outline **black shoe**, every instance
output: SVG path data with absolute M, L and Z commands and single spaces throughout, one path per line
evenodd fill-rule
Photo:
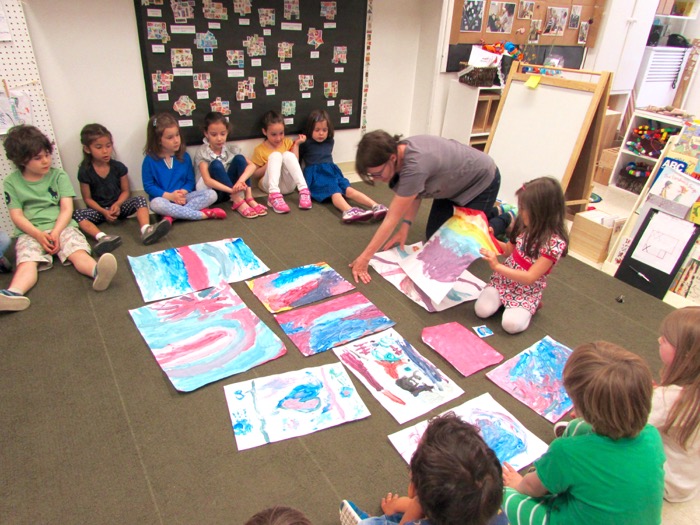
M 167 234 L 171 228 L 171 224 L 170 221 L 164 219 L 156 223 L 148 226 L 141 236 L 144 245 L 149 245 L 153 244 L 159 240 Z
M 93 248 L 93 251 L 97 257 L 107 253 L 111 252 L 117 248 L 122 245 L 122 240 L 120 236 L 112 235 L 105 235 L 97 242 Z

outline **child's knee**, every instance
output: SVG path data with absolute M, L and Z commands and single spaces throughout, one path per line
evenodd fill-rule
M 502 322 L 502 327 L 508 334 L 516 334 L 525 331 L 528 327 L 532 316 L 528 311 L 523 308 L 506 308 L 503 315 Z
M 496 311 L 501 307 L 500 297 L 498 291 L 494 288 L 489 286 L 483 289 L 476 302 L 475 303 L 475 314 L 480 318 L 486 318 L 496 313 Z

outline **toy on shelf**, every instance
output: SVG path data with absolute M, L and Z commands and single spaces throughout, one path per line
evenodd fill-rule
M 641 193 L 641 191 L 646 183 L 647 178 L 650 176 L 654 166 L 649 163 L 637 161 L 633 161 L 628 163 L 620 170 L 618 180 L 616 184 L 618 187 L 637 194 Z
M 669 138 L 679 133 L 680 128 L 674 127 L 667 127 L 657 128 L 652 124 L 640 125 L 634 128 L 630 134 L 629 140 L 625 144 L 626 148 L 635 154 L 657 159 L 659 158 Z

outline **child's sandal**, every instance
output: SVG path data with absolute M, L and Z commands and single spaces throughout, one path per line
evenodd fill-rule
M 241 208 L 242 204 L 247 204 L 245 200 L 241 200 L 240 202 L 233 204 L 231 209 L 238 212 L 242 217 L 249 219 L 256 218 L 258 215 L 254 209 L 248 206 Z
M 245 199 L 245 201 L 252 209 L 258 216 L 262 216 L 267 215 L 267 207 L 259 203 L 252 198 L 248 199 Z

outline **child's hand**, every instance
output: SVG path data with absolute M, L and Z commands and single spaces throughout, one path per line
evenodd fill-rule
M 173 197 L 172 202 L 179 205 L 184 205 L 186 204 L 186 200 L 187 190 L 181 189 L 180 190 L 176 190 L 172 193 Z
M 398 494 L 394 494 L 389 492 L 386 497 L 382 498 L 381 503 L 381 507 L 384 514 L 388 516 L 400 511 L 397 507 L 397 503 L 400 497 Z
M 108 209 L 109 215 L 107 219 L 108 221 L 113 222 L 117 220 L 121 212 L 120 206 L 119 205 L 115 203 Z
M 49 254 L 53 255 L 57 253 L 59 249 L 59 244 L 50 232 L 42 232 L 35 238 L 41 245 L 44 250 Z
M 306 135 L 302 134 L 299 134 L 298 137 L 295 142 L 298 144 L 300 144 L 304 143 L 307 139 Z
M 232 188 L 232 193 L 236 193 L 245 191 L 248 187 L 246 182 L 245 182 L 237 181 Z
M 496 268 L 500 263 L 497 257 L 497 254 L 489 250 L 484 248 L 480 249 L 480 253 L 487 262 L 492 270 L 496 271 Z
M 502 472 L 503 481 L 505 486 L 513 488 L 517 488 L 520 482 L 523 478 L 508 462 L 504 462 Z

